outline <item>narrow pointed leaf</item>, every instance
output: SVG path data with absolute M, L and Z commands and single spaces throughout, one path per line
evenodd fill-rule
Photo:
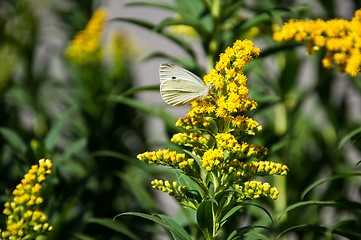
M 180 229 L 172 227 L 176 224 L 174 220 L 171 224 L 170 221 L 166 216 L 162 215 L 162 216 L 162 218 L 160 217 L 161 215 L 157 214 L 158 215 L 152 215 L 136 212 L 126 212 L 128 213 L 123 213 L 116 216 L 115 218 L 117 218 L 121 216 L 127 216 L 125 215 L 136 216 L 141 217 L 152 221 L 158 224 L 159 224 L 168 230 L 172 232 L 176 238 L 174 239 L 181 240 L 192 240 L 183 228 L 183 231 L 177 231 Z
M 45 149 L 51 153 L 56 143 L 56 141 L 61 133 L 61 129 L 64 125 L 69 119 L 71 115 L 76 109 L 76 107 L 72 107 L 66 112 L 58 119 L 56 121 L 50 129 L 45 138 L 44 143 Z
M 359 141 L 361 141 L 361 127 L 360 127 L 356 129 L 351 132 L 341 139 L 341 140 L 338 146 L 338 149 L 341 150 L 347 142 L 348 142 L 355 136 L 359 134 Z
M 139 238 L 130 231 L 127 226 L 118 221 L 116 221 L 112 219 L 96 218 L 92 218 L 94 219 L 90 219 L 89 222 L 98 224 L 110 229 L 111 229 L 122 234 L 123 234 L 131 239 L 136 240 L 140 240 L 140 238 Z
M 160 218 L 164 220 L 168 225 L 178 233 L 182 235 L 183 238 L 180 239 L 188 239 L 190 238 L 188 233 L 184 230 L 184 228 L 179 225 L 175 220 L 170 217 L 165 215 L 157 214 Z M 171 231 L 173 236 L 174 236 L 175 233 L 173 232 L 175 231 Z M 178 236 L 178 234 L 175 235 L 176 236 Z
M 360 231 L 361 227 L 361 222 L 353 219 L 351 220 L 347 220 L 339 222 L 334 226 L 332 228 L 332 232 L 337 233 L 335 234 L 341 235 L 349 239 L 361 239 L 361 233 Z
M 139 101 L 119 95 L 120 96 L 112 96 L 108 99 L 111 101 L 115 101 L 124 104 L 141 111 L 150 115 L 158 117 L 164 121 L 167 126 L 171 129 L 177 130 L 176 129 L 174 125 L 176 120 L 174 116 L 167 112 L 162 108 L 149 105 Z
M 125 4 L 125 6 L 133 7 L 137 6 L 144 7 L 152 7 L 160 9 L 168 10 L 172 11 L 176 11 L 175 6 L 167 3 L 159 2 L 144 2 L 141 1 L 137 2 L 130 2 Z
M 240 25 L 240 27 L 237 32 L 236 36 L 238 36 L 246 32 L 251 28 L 254 27 L 258 27 L 265 23 L 269 22 L 276 17 L 281 17 L 287 15 L 292 12 L 302 11 L 302 10 L 306 8 L 302 7 L 299 7 L 289 8 L 280 7 L 272 9 L 259 13 Z
M 318 186 L 326 182 L 327 182 L 339 179 L 356 176 L 361 176 L 361 172 L 351 172 L 349 173 L 337 175 L 327 178 L 319 180 L 313 183 L 309 186 L 302 192 L 301 199 L 304 199 L 305 195 Z
M 273 223 L 273 219 L 271 213 L 265 208 L 259 205 L 247 202 L 244 203 L 245 207 L 247 205 L 254 206 L 264 211 L 268 216 Z
M 324 206 L 329 206 L 333 207 L 349 209 L 353 212 L 356 210 L 361 210 L 361 203 L 353 201 L 305 201 L 303 202 L 299 202 L 290 206 L 283 210 L 279 217 L 280 220 L 284 214 L 290 211 L 303 206 L 309 206 L 313 205 Z
M 245 238 L 245 236 L 257 236 L 257 237 L 250 239 L 271 239 L 266 236 L 262 234 L 258 236 L 258 232 L 257 234 L 256 232 L 251 233 L 252 230 L 258 228 L 265 229 L 269 229 L 263 226 L 245 226 L 235 230 L 228 236 L 227 240 L 240 240 Z M 267 238 L 264 238 L 265 237 Z
M 134 94 L 137 93 L 145 91 L 159 91 L 159 85 L 157 84 L 158 85 L 144 86 L 139 86 L 133 87 L 125 91 L 120 94 L 121 96 L 126 97 Z
M 0 129 L 0 133 L 5 140 L 17 151 L 22 154 L 24 154 L 27 148 L 27 146 L 26 145 L 18 134 L 12 130 L 8 128 L 1 127 Z
M 214 206 L 215 203 L 211 200 L 204 200 L 199 206 L 197 210 L 196 216 L 197 218 L 197 222 L 204 235 L 205 237 L 206 235 L 206 239 L 213 237 L 215 229 L 214 209 L 213 210 Z
M 132 164 L 139 163 L 139 161 L 136 161 L 135 158 L 128 155 L 117 152 L 105 150 L 101 150 L 93 153 L 94 156 L 101 156 L 106 157 L 119 159 L 127 162 L 128 163 Z
M 306 224 L 302 224 L 300 225 L 294 226 L 285 230 L 278 235 L 277 239 L 283 239 L 283 237 L 282 236 L 290 232 L 300 231 L 309 232 L 313 231 L 314 232 L 318 232 L 329 233 L 335 235 L 339 235 L 347 238 L 348 239 L 360 239 L 361 235 L 358 231 L 354 229 L 360 229 L 360 226 L 353 226 L 355 227 L 347 230 L 347 231 L 340 229 L 331 228 L 319 225 L 313 224 L 315 225 Z
M 239 205 L 237 206 L 236 206 L 232 208 L 224 215 L 220 221 L 222 225 L 226 222 L 226 220 L 230 218 L 230 217 L 244 207 L 240 205 Z
M 193 21 L 189 19 L 181 19 L 167 18 L 158 24 L 156 29 L 162 29 L 168 26 L 173 26 L 182 25 L 191 27 L 195 29 L 202 38 L 209 35 L 209 33 L 203 26 L 203 25 L 196 21 Z
M 158 28 L 156 24 L 150 23 L 150 22 L 134 18 L 117 17 L 117 18 L 112 19 L 109 21 L 121 21 L 131 23 L 136 25 L 158 33 L 171 41 L 175 43 L 182 49 L 192 57 L 192 59 L 196 59 L 196 54 L 193 49 L 191 45 L 184 40 L 178 37 L 177 37 L 173 34 L 167 32 L 162 29 Z
M 306 224 L 302 224 L 300 225 L 294 226 L 285 230 L 282 232 L 277 236 L 277 239 L 282 239 L 281 237 L 287 233 L 295 231 L 302 231 L 311 232 L 309 231 L 325 232 L 329 230 L 325 227 L 320 225 L 312 225 Z
M 144 57 L 142 60 L 145 61 L 157 58 L 167 59 L 170 62 L 180 66 L 185 66 L 185 69 L 187 65 L 192 66 L 194 67 L 198 64 L 192 60 L 194 59 L 181 57 L 166 53 L 166 52 L 155 51 Z
M 179 0 L 175 0 L 176 12 L 182 16 L 184 18 L 196 20 L 199 20 L 200 15 L 204 12 L 204 5 L 205 5 L 203 1 L 189 1 Z
M 63 157 L 63 159 L 67 159 L 69 158 L 80 151 L 81 150 L 85 148 L 87 143 L 87 139 L 86 138 L 82 138 L 76 141 L 71 144 L 70 145 L 70 146 L 66 148 Z

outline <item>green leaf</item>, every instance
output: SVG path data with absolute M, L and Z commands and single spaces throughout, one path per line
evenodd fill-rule
M 81 150 L 85 148 L 87 143 L 87 139 L 86 138 L 82 138 L 70 144 L 70 146 L 66 148 L 64 153 L 62 157 L 65 159 L 67 159 L 69 158 Z
M 251 232 L 248 232 L 244 235 L 247 237 L 251 237 L 251 239 L 264 240 L 268 240 L 272 239 L 268 236 L 264 234 L 257 232 L 249 231 Z M 253 227 L 252 229 L 254 229 Z
M 334 226 L 332 228 L 332 232 L 334 232 L 336 234 L 341 235 L 349 239 L 361 239 L 361 233 L 359 229 L 361 229 L 361 222 L 353 219 L 351 220 L 347 220 L 339 222 Z
M 315 225 L 303 224 L 302 224 L 300 225 L 294 226 L 287 229 L 280 233 L 277 237 L 277 239 L 284 239 L 280 237 L 284 236 L 283 235 L 289 232 L 296 231 L 303 231 L 308 232 L 313 231 L 322 232 L 326 232 L 329 230 L 325 227 L 320 225 L 313 224 Z
M 156 30 L 159 31 L 163 30 L 163 28 L 170 26 L 174 26 L 181 25 L 188 26 L 193 28 L 198 32 L 199 36 L 202 36 L 202 38 L 209 38 L 206 36 L 209 36 L 209 32 L 207 30 L 203 25 L 199 23 L 199 21 L 187 19 L 181 19 L 167 18 L 162 21 L 156 26 Z
M 201 14 L 204 10 L 204 4 L 203 2 L 198 0 L 194 1 L 175 0 L 176 6 L 176 12 L 181 15 L 182 15 L 183 18 L 198 20 L 199 20 Z
M 184 68 L 188 68 L 188 66 L 192 66 L 193 67 L 197 65 L 196 61 L 195 63 L 194 60 L 195 59 L 186 58 L 173 55 L 164 52 L 157 51 L 153 52 L 141 59 L 144 61 L 150 60 L 156 58 L 168 59 L 165 61 L 168 61 L 180 66 L 183 66 Z M 158 85 L 158 89 L 159 91 L 159 87 Z
M 278 18 L 289 14 L 289 13 L 303 10 L 306 7 L 298 7 L 290 8 L 280 7 L 276 7 L 278 8 L 269 9 L 265 11 L 259 13 L 246 21 L 247 22 L 240 23 L 239 27 L 235 33 L 235 36 L 239 36 L 245 33 L 250 29 L 253 27 L 259 27 L 264 23 L 271 22 L 274 18 Z
M 216 221 L 214 214 L 214 206 L 215 202 L 211 200 L 204 200 L 198 207 L 196 216 L 197 218 L 197 222 L 206 239 L 213 239 L 216 233 L 215 221 Z
M 139 238 L 130 231 L 129 232 L 128 226 L 125 225 L 119 222 L 112 219 L 100 218 L 93 218 L 89 220 L 89 222 L 98 224 L 113 230 L 122 234 L 123 234 L 131 239 L 136 240 L 140 240 L 140 238 Z
M 253 206 L 254 206 L 264 211 L 268 216 L 273 223 L 273 219 L 271 214 L 266 208 L 261 206 L 261 205 L 254 204 L 249 202 L 245 202 L 243 203 L 246 207 L 246 205 Z
M 200 167 L 202 166 L 201 159 L 200 157 L 192 152 L 185 149 L 183 151 L 185 152 L 191 157 L 195 160 Z
M 0 129 L 0 133 L 3 137 L 15 150 L 16 151 L 22 154 L 25 154 L 27 147 L 26 145 L 19 135 L 14 131 L 8 128 L 1 127 Z
M 137 166 L 132 167 L 127 167 L 126 170 L 119 172 L 116 174 L 122 181 L 124 188 L 129 189 L 127 193 L 134 196 L 141 207 L 149 212 L 159 212 L 159 204 L 154 197 L 154 196 L 149 190 L 149 188 L 143 186 L 149 184 L 149 175 L 144 166 L 143 170 Z M 140 164 L 142 163 L 137 160 L 132 160 Z
M 122 160 L 128 162 L 126 163 L 135 164 L 140 162 L 138 160 L 137 162 L 135 158 L 128 155 L 117 152 L 106 150 L 98 150 L 100 151 L 96 151 L 92 154 L 95 156 L 98 156 L 114 158 Z
M 300 69 L 299 67 L 301 62 L 299 56 L 295 55 L 294 52 L 287 52 L 284 54 L 285 58 L 285 64 L 284 69 L 281 73 L 278 79 L 279 85 L 279 89 L 281 97 L 284 98 L 283 94 L 289 94 L 290 90 L 296 86 L 297 82 L 298 81 L 296 81 L 298 73 Z
M 337 208 L 341 208 L 350 209 L 350 212 L 354 212 L 356 210 L 361 210 L 361 203 L 353 201 L 302 201 L 304 202 L 299 202 L 287 207 L 287 208 L 282 211 L 279 217 L 280 220 L 284 214 L 290 211 L 303 206 L 310 206 L 314 205 L 321 206 L 328 206 Z
M 148 91 L 159 91 L 159 85 L 157 84 L 158 85 L 144 86 L 139 86 L 133 87 L 125 91 L 120 94 L 121 96 L 126 97 L 134 94 L 139 92 Z
M 140 1 L 138 2 L 130 2 L 125 4 L 125 6 L 133 7 L 134 6 L 148 7 L 152 7 L 166 10 L 175 11 L 176 11 L 175 6 L 170 4 L 159 2 L 144 2 Z
M 217 134 L 219 129 L 218 130 L 218 126 L 215 120 L 211 119 L 210 125 L 209 128 L 211 133 L 216 135 Z
M 221 225 L 223 225 L 230 217 L 244 207 L 241 205 L 237 205 L 239 206 L 236 206 L 232 208 L 225 214 L 224 215 L 220 221 Z
M 166 222 L 171 227 L 177 231 L 171 231 L 172 234 L 175 239 L 190 239 L 189 234 L 173 219 L 168 216 L 160 214 L 157 214 L 157 216 L 158 216 Z M 179 238 L 178 234 L 175 233 L 181 233 L 184 238 Z
M 96 239 L 87 235 L 80 233 L 73 233 L 73 237 L 74 235 L 75 239 L 80 240 L 96 240 Z M 37 238 L 36 240 L 38 240 Z
M 196 161 L 198 169 L 200 169 L 196 172 L 200 174 L 199 176 L 196 176 L 196 178 L 191 178 L 196 182 L 197 182 L 200 187 L 206 192 L 208 192 L 208 190 L 202 181 L 198 180 L 201 178 L 203 178 L 203 176 L 207 176 L 208 174 L 208 173 L 204 167 L 202 166 L 201 159 L 198 155 L 194 154 L 194 153 L 184 149 L 183 151 L 193 158 Z
M 115 101 L 129 106 L 133 108 L 141 111 L 152 116 L 154 116 L 158 117 L 164 121 L 164 122 L 170 129 L 177 130 L 177 129 L 174 125 L 176 121 L 176 119 L 162 108 L 149 105 L 139 101 L 119 95 L 120 96 L 112 96 L 108 99 L 111 101 Z
M 319 180 L 313 183 L 304 190 L 301 195 L 301 199 L 304 199 L 305 195 L 312 190 L 318 186 L 326 182 L 333 181 L 333 180 L 356 176 L 361 176 L 361 172 L 351 172 L 349 173 L 348 173 L 337 175 L 327 178 Z
M 343 221 L 333 227 L 326 227 L 316 224 L 308 225 L 310 224 L 303 224 L 291 227 L 285 230 L 278 235 L 277 239 L 281 238 L 284 235 L 289 232 L 300 231 L 309 232 L 313 231 L 314 232 L 319 232 L 342 236 L 347 238 L 348 239 L 360 239 L 361 237 L 361 233 L 359 232 L 360 226 L 360 224 L 355 222 L 355 220 L 346 220 L 348 221 Z M 330 236 L 328 239 L 335 239 Z
M 252 229 L 252 226 L 244 226 L 246 227 L 239 228 L 235 230 L 228 236 L 227 240 L 239 240 L 244 239 L 244 237 L 245 233 L 246 233 Z
M 55 122 L 52 126 L 50 130 L 47 134 L 44 141 L 45 150 L 51 153 L 56 143 L 56 141 L 61 132 L 61 129 L 66 121 L 67 121 L 71 114 L 72 113 L 76 110 L 76 107 L 72 107 L 67 111 L 58 119 Z
M 258 228 L 265 229 L 269 229 L 263 226 L 244 226 L 246 227 L 242 227 L 235 230 L 228 236 L 227 240 L 236 240 L 236 239 L 240 240 L 245 238 L 245 236 L 255 236 L 250 239 L 270 239 L 270 238 L 263 234 L 257 232 L 251 231 L 254 229 Z
M 285 42 L 286 43 L 282 43 L 275 45 L 274 45 L 267 47 L 264 49 L 262 49 L 262 51 L 258 57 L 258 59 L 267 57 L 271 55 L 276 54 L 280 52 L 285 52 L 289 50 L 294 51 L 296 51 L 296 48 L 304 45 L 303 44 L 303 43 Z
M 349 142 L 351 139 L 352 138 L 358 134 L 361 134 L 361 127 L 360 127 L 356 129 L 351 132 L 341 139 L 341 140 L 338 146 L 338 150 L 341 150 L 347 142 Z M 357 139 L 360 139 L 361 142 L 361 136 Z
M 196 59 L 196 54 L 192 47 L 189 43 L 182 39 L 178 37 L 177 37 L 173 34 L 163 31 L 163 29 L 158 28 L 155 24 L 142 20 L 133 18 L 129 18 L 120 17 L 112 19 L 109 21 L 121 21 L 131 23 L 144 28 L 157 32 L 161 35 L 173 42 L 175 43 L 188 54 L 190 55 L 192 59 Z
M 191 240 L 191 239 L 187 232 L 172 219 L 164 215 L 159 214 L 153 215 L 146 214 L 137 212 L 128 212 L 117 215 L 115 218 L 128 215 L 141 217 L 152 221 L 159 224 L 171 232 L 174 238 L 178 240 Z

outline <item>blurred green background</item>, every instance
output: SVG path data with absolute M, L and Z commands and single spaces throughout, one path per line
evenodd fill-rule
M 350 237 L 361 236 L 360 192 L 361 128 L 361 80 L 359 76 L 352 78 L 333 69 L 323 69 L 321 62 L 323 52 L 308 57 L 304 46 L 287 43 L 280 44 L 272 40 L 272 27 L 290 18 L 305 19 L 328 19 L 341 17 L 349 20 L 360 6 L 360 1 L 264 1 L 226 1 L 221 3 L 233 8 L 225 18 L 219 20 L 218 36 L 202 35 L 195 37 L 186 35 L 191 30 L 174 27 L 202 19 L 195 27 L 207 32 L 213 28 L 205 3 L 213 1 L 190 0 L 166 1 L 158 5 L 153 1 L 137 5 L 134 1 L 51 1 L 1 0 L 0 5 L 0 183 L 1 204 L 11 199 L 11 192 L 30 167 L 43 157 L 50 158 L 54 165 L 54 172 L 44 186 L 44 209 L 55 228 L 48 239 L 158 239 L 158 234 L 163 231 L 150 222 L 134 217 L 123 217 L 118 221 L 112 221 L 113 217 L 122 212 L 135 211 L 150 213 L 171 212 L 187 230 L 194 222 L 187 211 L 176 215 L 177 209 L 164 209 L 148 183 L 155 176 L 172 175 L 166 170 L 143 165 L 135 159 L 138 153 L 169 145 L 169 137 L 176 132 L 174 125 L 176 118 L 184 115 L 188 107 L 170 108 L 161 101 L 158 83 L 158 63 L 172 62 L 187 68 L 201 76 L 213 67 L 220 53 L 236 39 L 250 38 L 261 50 L 261 56 L 245 69 L 251 98 L 259 102 L 259 107 L 252 116 L 263 125 L 263 132 L 253 140 L 270 148 L 269 159 L 287 164 L 290 169 L 288 177 L 272 179 L 280 191 L 280 199 L 275 202 L 259 201 L 274 217 L 273 223 L 265 213 L 251 207 L 245 209 L 235 220 L 238 225 L 267 226 L 271 240 L 284 230 L 301 226 L 283 239 L 335 239 L 324 233 L 333 228 L 357 235 L 345 235 Z M 79 58 L 65 54 L 74 37 L 85 29 L 95 10 L 102 6 L 109 9 L 102 29 L 89 29 L 83 44 L 101 34 L 101 39 L 90 52 L 77 52 Z M 279 213 L 288 206 L 305 201 L 344 201 L 346 205 L 332 204 L 325 206 L 314 204 L 293 209 L 278 220 Z M 315 181 L 338 176 L 334 180 L 330 180 L 310 191 L 302 198 L 303 191 Z M 206 44 L 215 39 L 215 49 Z M 305 225 L 314 225 L 316 230 L 309 228 L 301 229 Z M 3 226 L 5 216 L 0 216 L 0 222 Z M 321 226 L 326 226 L 326 231 L 321 231 Z

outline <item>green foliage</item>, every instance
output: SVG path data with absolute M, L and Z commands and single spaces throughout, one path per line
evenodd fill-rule
M 153 215 L 140 213 L 138 212 L 128 212 L 126 213 L 120 214 L 115 217 L 118 217 L 128 215 L 136 216 L 150 220 L 160 225 L 166 229 L 169 230 L 174 240 L 189 240 L 191 239 L 188 234 L 178 223 L 168 216 L 161 214 L 155 214 Z
M 146 166 L 137 161 L 135 155 L 149 148 L 143 120 L 152 115 L 162 120 L 169 131 L 175 131 L 175 118 L 163 108 L 142 103 L 134 97 L 138 92 L 159 90 L 157 86 L 134 87 L 134 61 L 130 54 L 118 55 L 113 65 L 100 62 L 89 67 L 79 67 L 63 56 L 67 43 L 54 47 L 45 45 L 49 34 L 41 23 L 48 23 L 39 10 L 39 6 L 52 16 L 60 36 L 65 36 L 67 42 L 86 26 L 98 1 L 48 3 L 23 0 L 5 0 L 0 2 L 0 181 L 1 204 L 9 200 L 11 191 L 29 168 L 41 158 L 51 158 L 54 165 L 53 173 L 47 181 L 42 193 L 44 200 L 42 207 L 54 229 L 47 239 L 149 239 L 162 231 L 158 225 L 167 230 L 170 239 L 202 239 L 202 235 L 213 235 L 213 210 L 217 207 L 212 200 L 204 201 L 195 215 L 182 208 L 174 219 L 165 215 L 148 186 L 152 175 L 170 175 L 167 171 Z M 127 8 L 146 7 L 175 14 L 154 24 L 138 16 L 113 18 L 109 21 L 122 21 L 142 27 L 167 39 L 184 51 L 186 57 L 179 57 L 168 51 L 151 53 L 144 60 L 160 58 L 185 67 L 201 76 L 213 67 L 220 54 L 237 39 L 250 39 L 261 47 L 261 56 L 245 69 L 251 97 L 260 104 L 252 117 L 262 123 L 263 132 L 255 137 L 255 142 L 269 147 L 271 159 L 288 165 L 290 171 L 285 179 L 268 178 L 280 191 L 279 199 L 275 203 L 260 199 L 255 205 L 237 206 L 222 214 L 221 225 L 228 219 L 217 239 L 286 239 L 289 234 L 295 239 L 334 239 L 338 236 L 351 239 L 361 239 L 360 186 L 361 136 L 360 119 L 361 79 L 359 75 L 352 78 L 339 73 L 334 69 L 324 69 L 321 63 L 322 53 L 308 57 L 301 45 L 293 43 L 276 43 L 271 38 L 274 26 L 290 19 L 321 18 L 325 20 L 340 17 L 337 1 L 309 1 L 304 5 L 299 5 L 294 1 L 178 0 L 166 3 L 129 1 Z M 349 19 L 360 5 L 359 1 L 350 1 Z M 190 37 L 179 31 L 179 26 L 189 29 Z M 199 56 L 196 41 L 199 43 L 203 55 Z M 0 216 L 1 229 L 5 224 L 4 216 Z

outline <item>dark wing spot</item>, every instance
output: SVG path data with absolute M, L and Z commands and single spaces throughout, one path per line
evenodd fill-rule
M 174 75 L 172 78 L 173 80 L 177 78 L 175 77 Z

